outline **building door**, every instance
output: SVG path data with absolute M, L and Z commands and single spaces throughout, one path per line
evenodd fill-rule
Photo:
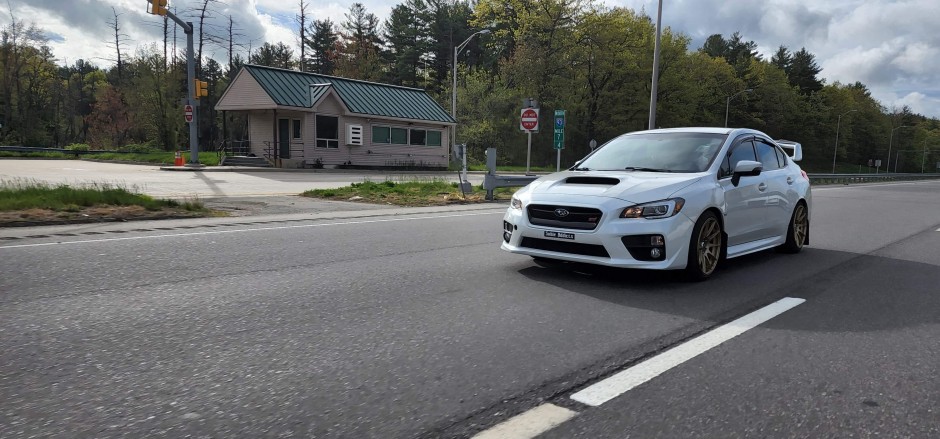
M 278 119 L 278 135 L 279 157 L 282 159 L 290 159 L 290 144 L 291 140 L 290 119 Z

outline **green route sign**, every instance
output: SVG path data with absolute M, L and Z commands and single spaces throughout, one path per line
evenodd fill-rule
M 555 110 L 554 115 L 554 140 L 553 145 L 555 149 L 559 150 L 564 149 L 564 130 L 566 122 L 565 115 L 565 110 Z

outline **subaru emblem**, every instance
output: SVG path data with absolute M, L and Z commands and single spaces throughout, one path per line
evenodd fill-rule
M 562 208 L 558 208 L 554 210 L 554 212 L 555 216 L 561 218 L 567 217 L 570 213 L 567 209 Z

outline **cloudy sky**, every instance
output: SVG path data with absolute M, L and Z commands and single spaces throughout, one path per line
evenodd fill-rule
M 755 41 L 767 59 L 780 44 L 795 51 L 804 46 L 816 56 L 827 83 L 861 81 L 871 89 L 875 97 L 888 107 L 908 105 L 916 112 L 933 117 L 940 116 L 940 0 L 664 0 L 663 24 L 693 37 L 693 49 L 699 47 L 708 35 L 718 33 L 728 36 L 738 30 L 746 39 Z M 105 66 L 114 63 L 113 37 L 107 23 L 113 16 L 112 7 L 118 12 L 122 33 L 126 35 L 126 50 L 131 52 L 162 39 L 162 26 L 159 19 L 146 13 L 147 0 L 11 0 L 12 10 L 18 20 L 34 23 L 46 32 L 56 56 L 61 63 L 71 63 L 80 58 Z M 282 41 L 296 47 L 295 22 L 299 0 L 210 0 L 210 30 L 221 35 L 229 15 L 234 20 L 243 50 L 269 42 Z M 339 23 L 352 1 L 308 0 L 310 16 L 317 19 L 327 17 Z M 608 5 L 644 9 L 655 17 L 657 0 L 602 0 Z M 364 0 L 366 8 L 384 20 L 398 0 Z M 171 0 L 179 15 L 194 20 L 193 8 L 203 0 Z M 223 58 L 224 50 L 211 44 L 204 49 L 208 55 Z M 9 24 L 9 10 L 2 8 L 0 19 Z

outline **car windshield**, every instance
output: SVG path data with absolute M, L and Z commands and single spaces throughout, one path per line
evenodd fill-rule
M 578 165 L 578 169 L 601 170 L 616 170 L 662 172 L 702 172 L 707 169 L 720 149 L 727 136 L 722 134 L 687 132 L 673 132 L 669 133 L 647 133 L 626 135 L 613 139 L 583 161 Z

